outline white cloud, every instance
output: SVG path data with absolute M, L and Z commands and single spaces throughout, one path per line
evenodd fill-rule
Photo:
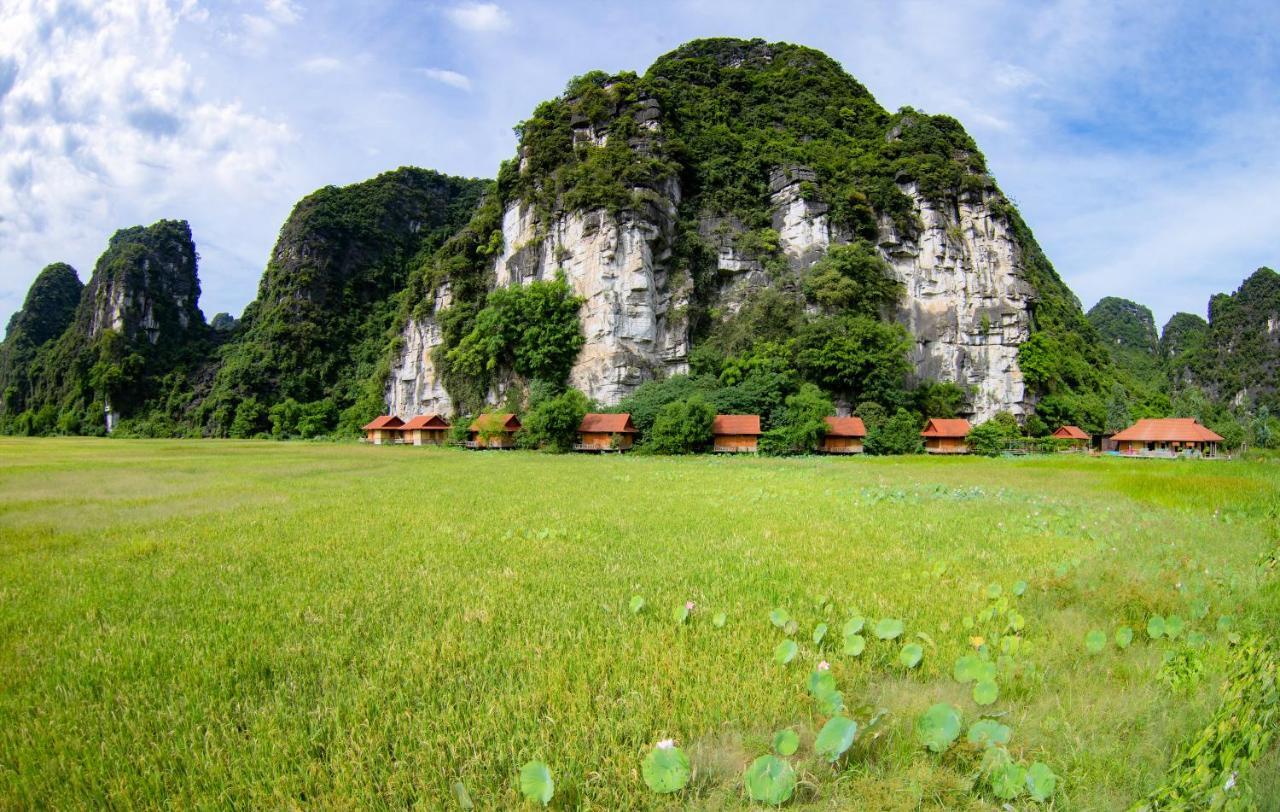
M 175 42 L 175 31 L 184 13 L 161 0 L 81 0 L 51 6 L 42 0 L 11 0 L 0 13 L 0 65 L 15 65 L 12 87 L 0 99 L 0 309 L 12 309 L 39 266 L 58 260 L 75 260 L 83 277 L 89 276 L 84 258 L 96 257 L 115 228 L 166 217 L 185 217 L 211 199 L 226 207 L 231 201 L 265 194 L 278 183 L 281 153 L 294 137 L 287 125 L 245 109 L 236 101 L 202 97 L 201 85 Z
M 504 30 L 510 27 L 511 22 L 509 17 L 503 9 L 494 3 L 465 3 L 445 9 L 445 14 L 449 20 L 459 27 L 471 31 L 486 32 Z
M 421 70 L 422 74 L 435 81 L 455 87 L 463 90 L 470 91 L 472 87 L 471 80 L 465 75 L 451 70 L 435 68 L 426 68 Z
M 343 67 L 343 62 L 337 58 L 321 56 L 308 59 L 301 63 L 300 68 L 304 71 L 310 73 L 319 74 L 335 72 L 339 70 Z

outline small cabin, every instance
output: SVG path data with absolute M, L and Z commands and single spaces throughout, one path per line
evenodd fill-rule
M 441 416 L 437 414 L 428 414 L 412 417 L 402 428 L 405 443 L 410 443 L 416 446 L 429 445 L 444 445 L 450 424 Z
M 757 453 L 761 433 L 759 415 L 716 415 L 712 426 L 713 442 L 713 451 L 719 453 Z
M 924 439 L 926 453 L 932 454 L 969 454 L 967 437 L 971 429 L 969 422 L 963 419 L 930 418 L 921 434 Z
M 363 427 L 366 442 L 377 445 L 399 443 L 403 442 L 402 432 L 404 424 L 396 415 L 382 415 Z
M 823 441 L 819 449 L 822 453 L 833 454 L 859 454 L 864 452 L 863 443 L 867 433 L 863 420 L 858 417 L 839 417 L 827 416 L 825 420 L 827 428 Z
M 508 413 L 500 413 L 482 414 L 469 426 L 466 447 L 474 449 L 510 449 L 515 447 L 515 433 L 520 430 L 521 424 L 516 415 Z
M 1070 450 L 1077 451 L 1082 451 L 1088 448 L 1091 441 L 1090 435 L 1084 432 L 1079 427 L 1072 425 L 1065 425 L 1053 432 L 1051 436 L 1056 439 L 1062 441 Z
M 634 437 L 637 432 L 629 414 L 623 413 L 618 414 L 588 413 L 583 418 L 579 426 L 577 441 L 574 446 L 574 451 L 595 452 L 624 451 L 633 447 Z
M 1120 455 L 1156 458 L 1172 458 L 1181 456 L 1210 458 L 1218 456 L 1218 445 L 1223 439 L 1220 435 L 1204 427 L 1192 418 L 1147 418 L 1112 436 L 1111 440 L 1116 444 L 1116 450 Z

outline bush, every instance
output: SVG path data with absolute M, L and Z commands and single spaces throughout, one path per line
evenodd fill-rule
M 590 410 L 591 404 L 587 397 L 577 389 L 569 388 L 558 395 L 544 398 L 532 404 L 523 422 L 523 427 L 520 433 L 520 445 L 530 448 L 543 448 L 558 453 L 564 453 L 572 450 L 584 415 Z
M 920 435 L 920 426 L 917 417 L 905 409 L 899 408 L 894 415 L 874 430 L 869 425 L 866 446 L 867 453 L 879 455 L 899 455 L 920 453 L 923 449 L 923 441 Z
M 998 456 L 1006 450 L 1009 441 L 1018 439 L 1022 435 L 1015 417 L 1005 411 L 995 415 L 991 419 L 972 428 L 967 438 L 971 453 L 987 456 Z
M 687 454 L 705 450 L 712 442 L 712 428 L 716 413 L 715 409 L 700 397 L 696 396 L 688 399 L 667 404 L 659 412 L 653 424 L 648 443 L 649 450 L 662 454 Z
M 813 452 L 823 441 L 827 428 L 824 418 L 835 413 L 834 405 L 829 397 L 813 384 L 804 384 L 797 393 L 786 398 L 785 407 L 777 424 L 763 435 L 761 442 L 761 452 L 771 455 L 803 454 Z

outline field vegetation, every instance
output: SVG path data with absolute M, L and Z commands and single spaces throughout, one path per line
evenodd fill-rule
M 1051 457 L 1017 459 L 598 457 L 310 443 L 7 439 L 0 447 L 0 808 L 513 808 L 547 799 L 553 809 L 738 809 L 760 799 L 811 809 L 1129 808 L 1153 798 L 1156 809 L 1264 802 L 1277 791 L 1275 634 L 1280 467 L 1275 461 L 1163 461 Z

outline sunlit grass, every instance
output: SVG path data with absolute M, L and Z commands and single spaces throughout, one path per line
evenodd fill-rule
M 8 440 L 0 452 L 0 807 L 454 807 L 453 783 L 462 782 L 478 809 L 517 806 L 521 765 L 544 760 L 555 775 L 555 806 L 601 808 L 731 808 L 747 804 L 741 774 L 785 726 L 798 731 L 796 807 L 988 808 L 993 799 L 970 786 L 977 759 L 962 751 L 929 755 L 912 734 L 915 717 L 935 702 L 949 702 L 977 720 L 971 688 L 950 678 L 956 658 L 973 650 L 963 620 L 987 606 L 987 584 L 1030 584 L 1015 604 L 1026 619 L 1029 673 L 1003 682 L 992 712 L 1013 729 L 1011 753 L 1050 765 L 1058 776 L 1057 808 L 1120 809 L 1158 782 L 1176 743 L 1212 716 L 1224 661 L 1225 635 L 1210 633 L 1202 682 L 1176 693 L 1158 679 L 1164 648 L 1143 633 L 1151 613 L 1189 615 L 1193 599 L 1212 604 L 1204 632 L 1224 613 L 1243 631 L 1262 629 L 1275 608 L 1260 603 L 1256 559 L 1273 541 L 1280 465 L 1099 459 L 1004 460 L 561 457 L 527 453 L 272 443 Z M 888 708 L 882 736 L 861 738 L 834 769 L 813 753 L 814 738 L 824 722 L 805 683 L 818 660 L 827 659 L 848 707 Z M 639 773 L 643 758 L 668 737 L 688 753 L 694 772 L 687 789 L 670 797 L 650 793 Z M 784 634 L 768 618 L 780 606 L 798 621 L 799 654 L 785 667 L 772 657 Z M 1138 631 L 1129 649 L 1086 653 L 1085 634 L 1124 625 Z M 842 656 L 840 627 L 854 612 L 868 618 L 862 656 Z M 906 634 L 887 643 L 870 632 L 885 617 L 902 619 Z M 928 634 L 918 666 L 903 667 L 899 652 Z M 811 640 L 817 622 L 831 626 L 820 652 Z M 696 607 L 683 625 L 671 613 L 690 600 Z

